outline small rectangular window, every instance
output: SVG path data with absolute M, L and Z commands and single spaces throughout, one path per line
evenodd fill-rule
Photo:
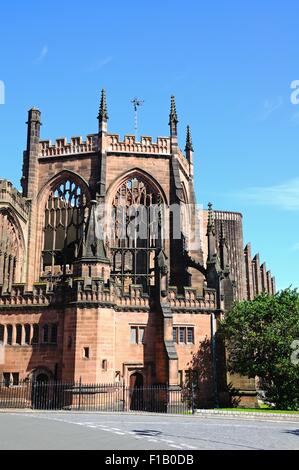
M 18 386 L 19 384 L 19 373 L 12 373 L 12 378 L 13 386 Z
M 192 327 L 188 327 L 187 330 L 187 343 L 191 343 L 194 344 L 194 328 Z
M 130 340 L 131 344 L 137 344 L 138 340 L 138 336 L 137 331 L 138 331 L 137 327 L 131 327 L 131 333 Z
M 178 382 L 181 387 L 183 384 L 183 372 L 184 371 L 180 370 L 178 372 Z
M 8 373 L 4 372 L 3 375 L 3 379 L 5 387 L 9 387 L 10 385 L 10 373 Z
M 16 325 L 16 344 L 21 345 L 22 343 L 22 325 L 18 325 L 20 324 Z
M 90 358 L 90 348 L 88 347 L 84 347 L 83 350 L 83 358 L 88 359 Z
M 56 344 L 57 342 L 57 324 L 52 324 L 51 331 L 51 343 L 52 343 Z
M 3 344 L 4 340 L 4 326 L 2 325 L 0 325 L 0 342 L 2 342 Z
M 175 326 L 173 329 L 173 340 L 176 344 L 178 341 L 178 330 Z
M 48 343 L 49 337 L 49 328 L 47 324 L 43 326 L 43 343 Z
M 186 331 L 186 328 L 184 327 L 180 327 L 179 330 L 179 342 L 181 343 L 185 343 L 186 341 L 185 335 Z
M 30 344 L 30 326 L 31 325 L 27 324 L 25 326 L 25 341 L 24 341 L 26 345 Z
M 37 344 L 39 341 L 39 326 L 38 324 L 34 324 L 33 327 L 33 333 L 32 340 L 32 344 Z
M 12 335 L 13 329 L 12 325 L 7 325 L 7 343 L 8 345 L 12 345 Z
M 139 344 L 144 344 L 145 334 L 145 328 L 143 327 L 139 327 L 139 336 L 138 340 Z

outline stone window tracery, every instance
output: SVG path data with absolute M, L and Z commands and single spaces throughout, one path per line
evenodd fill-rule
M 150 287 L 154 282 L 154 264 L 155 252 L 157 248 L 161 247 L 162 241 L 162 231 L 163 209 L 162 199 L 161 195 L 146 179 L 139 175 L 135 175 L 130 177 L 120 184 L 112 201 L 112 212 L 113 226 L 111 246 L 112 260 L 112 270 L 111 274 L 118 284 L 122 286 L 124 292 L 128 291 L 131 284 L 135 284 L 142 285 L 145 292 L 148 292 Z
M 23 248 L 20 233 L 12 217 L 8 211 L 0 211 L 0 283 L 3 287 L 3 291 L 9 291 L 13 283 L 17 282 L 21 282 L 22 274 Z
M 42 254 L 42 277 L 51 279 L 65 275 L 72 274 L 72 270 L 73 262 L 77 259 L 80 254 L 84 229 L 87 217 L 88 203 L 87 195 L 80 185 L 69 179 L 66 179 L 59 182 L 56 187 L 52 190 L 46 203 L 44 221 L 44 244 Z

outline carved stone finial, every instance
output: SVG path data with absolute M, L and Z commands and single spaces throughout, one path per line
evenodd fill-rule
M 214 216 L 213 207 L 212 203 L 209 203 L 208 206 L 208 219 L 207 230 L 207 234 L 213 233 L 211 234 L 215 235 L 215 223 Z
M 107 106 L 106 99 L 106 93 L 105 89 L 102 89 L 101 96 L 101 100 L 99 112 L 98 119 L 103 121 L 104 120 L 108 120 Z
M 96 212 L 97 202 L 93 200 L 91 203 L 90 214 L 87 227 L 85 241 L 83 249 L 83 257 L 94 258 L 102 260 L 107 260 L 105 247 L 103 239 L 98 237 L 97 228 L 97 223 Z
M 172 94 L 171 99 L 171 106 L 169 118 L 169 125 L 174 124 L 176 125 L 178 122 L 178 118 L 176 110 L 175 99 L 175 98 Z
M 220 230 L 220 240 L 221 242 L 225 242 L 227 238 L 226 229 L 225 225 L 223 220 L 221 221 Z
M 185 151 L 194 151 L 192 140 L 191 134 L 190 127 L 191 126 L 187 125 L 186 142 Z

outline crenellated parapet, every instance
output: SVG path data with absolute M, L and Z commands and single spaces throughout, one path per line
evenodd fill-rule
M 105 284 L 102 279 L 75 279 L 72 287 L 65 285 L 58 285 L 54 288 L 49 282 L 34 283 L 32 291 L 26 291 L 26 284 L 13 284 L 10 292 L 3 292 L 2 286 L 0 286 L 0 309 L 11 308 L 45 307 L 70 303 L 78 305 L 92 304 L 99 306 L 114 308 L 118 310 L 150 310 L 150 298 L 148 294 L 144 293 L 141 285 L 130 285 L 129 292 L 124 293 L 121 288 L 113 283 Z M 184 288 L 184 295 L 177 294 L 177 287 L 170 287 L 167 299 L 170 308 L 176 311 L 181 310 L 197 310 L 204 311 L 215 310 L 216 306 L 216 290 L 204 288 L 203 295 L 198 295 L 197 290 L 189 287 Z
M 170 155 L 171 151 L 170 146 L 170 139 L 167 137 L 158 137 L 156 143 L 152 142 L 152 137 L 146 136 L 141 136 L 141 141 L 136 141 L 136 137 L 133 135 L 125 135 L 123 141 L 121 141 L 119 135 L 115 134 L 107 134 L 107 152 L 113 152 L 136 153 L 155 154 L 159 155 L 160 154 Z
M 106 140 L 106 151 L 109 152 L 138 153 L 160 155 L 170 155 L 170 139 L 167 137 L 158 137 L 156 142 L 152 142 L 152 137 L 148 136 L 141 136 L 140 141 L 136 141 L 136 137 L 133 135 L 125 135 L 123 142 L 117 134 L 108 134 Z M 39 157 L 47 157 L 64 156 L 76 154 L 92 153 L 98 151 L 98 147 L 99 143 L 97 134 L 91 134 L 87 136 L 85 141 L 80 137 L 71 137 L 70 142 L 65 138 L 56 139 L 55 143 L 53 143 L 49 140 L 42 140 L 39 144 Z
M 108 286 L 100 279 L 93 279 L 86 284 L 86 279 L 77 279 L 74 282 L 73 296 L 74 295 L 73 301 L 80 303 L 95 303 L 113 307 L 128 309 L 149 309 L 149 296 L 143 293 L 143 289 L 141 285 L 131 285 L 128 293 L 123 293 L 121 288 L 112 283 Z
M 209 289 L 207 288 L 203 290 L 203 294 L 201 297 L 198 293 L 196 289 L 189 287 L 184 287 L 184 294 L 181 295 L 177 293 L 177 287 L 169 287 L 168 301 L 172 309 L 178 310 L 182 309 L 195 310 L 195 309 L 204 310 L 214 310 L 217 308 L 216 299 L 216 291 L 213 289 Z
M 22 194 L 14 187 L 10 181 L 4 180 L 0 180 L 0 208 L 9 206 L 17 212 L 22 218 L 25 222 L 28 218 L 30 209 L 30 204 L 28 200 L 22 196 Z
M 40 157 L 48 157 L 69 155 L 76 154 L 80 154 L 96 152 L 98 149 L 98 134 L 91 134 L 87 136 L 85 141 L 83 141 L 82 137 L 72 137 L 68 143 L 66 138 L 57 139 L 54 145 L 50 140 L 46 140 L 40 141 L 40 145 L 39 150 Z
M 49 285 L 46 283 L 38 283 L 33 286 L 33 290 L 28 292 L 25 284 L 13 284 L 10 293 L 2 292 L 3 288 L 4 287 L 0 286 L 0 309 L 7 308 L 18 308 L 22 307 L 25 308 L 35 306 L 49 306 L 53 301 L 54 295 L 53 291 L 49 291 Z
M 251 246 L 249 242 L 244 249 L 245 276 L 245 281 L 247 297 L 248 300 L 252 300 L 256 296 L 264 292 L 274 295 L 276 293 L 275 280 L 271 275 L 271 271 L 267 271 L 266 263 L 260 263 L 260 257 L 257 253 L 252 259 L 251 252 Z

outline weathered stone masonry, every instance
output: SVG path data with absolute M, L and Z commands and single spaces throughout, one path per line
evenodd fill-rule
M 4 363 L 0 364 L 0 378 L 13 377 L 14 381 L 29 378 L 49 380 L 96 382 L 113 382 L 123 380 L 128 384 L 141 383 L 145 385 L 166 383 L 176 388 L 184 383 L 194 358 L 207 346 L 204 362 L 207 373 L 201 385 L 203 405 L 214 403 L 216 398 L 226 397 L 222 371 L 215 370 L 215 364 L 223 364 L 223 360 L 215 361 L 216 349 L 212 347 L 217 321 L 236 299 L 251 299 L 263 290 L 275 294 L 275 281 L 257 255 L 252 259 L 250 244 L 243 248 L 242 214 L 209 209 L 197 213 L 193 181 L 195 161 L 190 126 L 187 130 L 185 153 L 179 148 L 177 133 L 178 119 L 174 97 L 172 97 L 169 121 L 170 135 L 155 140 L 145 135 L 138 142 L 135 136 L 126 135 L 123 140 L 117 135 L 108 133 L 108 116 L 105 92 L 103 90 L 98 117 L 98 132 L 83 138 L 59 139 L 54 143 L 40 138 L 41 114 L 36 108 L 29 110 L 27 144 L 23 159 L 22 194 L 6 180 L 0 180 L 0 341 L 5 347 Z M 127 235 L 131 209 L 137 203 L 148 211 L 157 206 L 156 235 L 152 234 L 153 226 L 147 221 L 143 227 L 149 235 L 143 240 Z M 103 202 L 110 208 L 115 217 L 113 235 L 102 238 L 98 236 Z M 252 383 L 242 378 L 238 383 L 249 398 L 254 395 Z M 202 228 L 198 245 L 190 244 L 199 221 Z M 121 210 L 126 222 L 125 237 L 120 236 Z M 178 207 L 176 223 L 168 208 Z M 173 236 L 179 229 L 179 237 Z

